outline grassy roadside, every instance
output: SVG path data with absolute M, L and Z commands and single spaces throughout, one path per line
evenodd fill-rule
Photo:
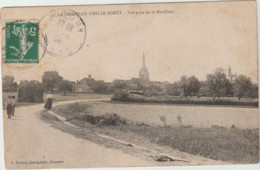
M 169 146 L 174 149 L 189 153 L 194 155 L 198 155 L 215 160 L 219 160 L 238 163 L 255 163 L 259 162 L 259 148 L 258 129 L 252 130 L 235 129 L 202 128 L 188 128 L 182 127 L 178 128 L 168 127 L 137 126 L 130 126 L 121 126 L 115 128 L 125 133 L 131 132 L 137 135 L 147 138 L 150 142 L 155 143 L 159 145 L 165 146 Z
M 54 94 L 55 98 L 55 102 L 68 101 L 78 100 L 95 99 L 105 98 L 109 98 L 113 95 L 108 94 L 104 94 L 86 93 L 68 93 L 65 95 L 62 93 L 58 93 Z M 18 97 L 17 92 L 3 92 L 2 94 L 2 98 L 3 108 L 6 109 L 6 101 L 9 95 L 14 96 L 15 96 L 17 101 Z M 16 102 L 16 107 L 28 106 L 38 104 L 40 103 L 19 102 Z
M 164 126 L 149 126 L 144 123 L 140 124 L 126 120 L 115 114 L 108 114 L 96 116 L 92 115 L 91 110 L 91 105 L 76 103 L 68 105 L 55 107 L 53 111 L 67 118 L 72 123 L 83 128 L 89 127 L 89 125 L 94 126 L 96 130 L 100 131 L 105 134 L 110 135 L 114 137 L 123 138 L 128 141 L 132 141 L 132 138 L 145 139 L 151 143 L 163 146 L 167 146 L 180 151 L 216 160 L 238 163 L 255 163 L 259 162 L 259 129 L 247 129 L 227 128 L 214 126 L 210 128 L 177 127 Z

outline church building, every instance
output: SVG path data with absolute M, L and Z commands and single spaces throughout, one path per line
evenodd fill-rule
M 142 66 L 139 72 L 139 78 L 144 81 L 149 81 L 149 73 L 147 67 L 146 69 L 145 60 L 145 56 L 143 53 L 143 61 Z

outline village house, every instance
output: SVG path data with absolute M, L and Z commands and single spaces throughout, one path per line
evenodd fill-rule
M 96 82 L 91 76 L 92 75 L 88 75 L 88 77 L 76 82 L 73 86 L 73 92 L 80 93 L 92 92 L 94 91 L 93 88 L 94 87 Z

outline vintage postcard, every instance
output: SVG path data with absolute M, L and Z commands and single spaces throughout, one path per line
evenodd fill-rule
M 168 3 L 99 5 L 79 6 L 13 7 L 1 9 L 1 56 L 3 100 L 4 144 L 5 167 L 8 169 L 123 167 L 183 166 L 202 165 L 259 164 L 259 132 L 258 87 L 257 32 L 257 20 L 256 1 L 244 1 Z

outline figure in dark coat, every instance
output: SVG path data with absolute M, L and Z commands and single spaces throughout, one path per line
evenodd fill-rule
M 11 96 L 8 96 L 7 103 L 7 110 L 8 118 L 10 119 L 13 112 L 12 98 Z
M 50 110 L 52 108 L 52 104 L 53 100 L 55 100 L 54 96 L 52 94 L 48 94 L 47 96 L 46 94 L 45 101 L 46 101 L 45 104 L 44 108 L 47 110 Z
M 12 96 L 12 116 L 14 116 L 15 108 L 15 96 Z

